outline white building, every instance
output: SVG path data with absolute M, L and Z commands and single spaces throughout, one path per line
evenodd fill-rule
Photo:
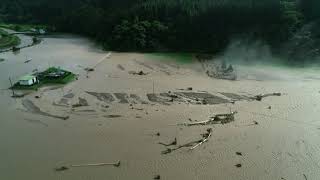
M 29 86 L 36 84 L 38 81 L 36 76 L 30 75 L 26 75 L 24 76 L 19 79 L 19 83 L 20 85 Z

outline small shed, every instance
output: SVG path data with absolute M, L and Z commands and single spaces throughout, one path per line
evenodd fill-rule
M 24 75 L 26 76 L 22 76 L 19 80 L 19 84 L 25 86 L 30 86 L 36 84 L 38 81 L 36 76 L 32 75 Z

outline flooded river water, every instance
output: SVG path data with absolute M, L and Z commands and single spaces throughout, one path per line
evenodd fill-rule
M 318 179 L 320 175 L 320 119 L 320 79 L 317 69 L 295 69 L 262 65 L 250 66 L 242 65 L 236 66 L 240 80 L 232 81 L 213 79 L 207 76 L 199 62 L 195 61 L 188 64 L 173 63 L 172 59 L 161 61 L 152 56 L 134 53 L 114 53 L 108 58 L 108 53 L 100 50 L 93 42 L 81 37 L 70 35 L 58 35 L 44 38 L 41 44 L 22 50 L 18 53 L 7 52 L 0 55 L 6 61 L 0 63 L 0 180 L 43 180 L 74 180 L 151 179 L 155 177 L 163 179 L 204 180 L 218 179 L 243 180 L 255 180 L 284 179 L 289 180 Z M 45 87 L 21 99 L 11 99 L 9 77 L 16 82 L 19 77 L 35 70 L 43 70 L 51 66 L 57 66 L 80 75 L 79 79 L 63 87 Z M 204 121 L 216 114 L 229 113 L 231 109 L 238 112 L 233 121 L 226 124 L 212 124 L 201 126 L 185 126 L 186 123 Z M 199 141 L 208 128 L 212 128 L 212 135 L 209 140 L 193 150 L 184 147 L 166 155 L 161 153 L 169 150 L 164 145 L 176 140 L 177 146 L 191 142 Z M 75 167 L 71 165 L 119 162 L 122 166 L 82 167 Z M 254 95 L 281 93 L 281 96 L 269 96 L 260 101 L 253 100 Z M 94 67 L 94 71 L 88 74 L 83 70 L 87 67 Z M 70 169 L 58 172 L 54 169 L 64 166 Z M 25 63 L 28 58 L 32 58 L 31 62 Z
M 43 139 L 39 133 L 34 131 L 32 127 L 25 125 L 26 120 L 21 110 L 19 110 L 19 104 L 16 99 L 10 97 L 12 94 L 8 87 L 10 87 L 9 76 L 15 82 L 20 76 L 31 73 L 36 69 L 40 71 L 52 66 L 57 66 L 76 73 L 77 74 L 85 73 L 83 69 L 88 66 L 92 66 L 102 59 L 107 54 L 99 50 L 94 43 L 85 38 L 71 35 L 58 35 L 50 37 L 44 37 L 41 44 L 28 48 L 22 50 L 16 53 L 8 52 L 0 54 L 0 58 L 4 58 L 6 60 L 0 63 L 0 151 L 2 162 L 0 165 L 0 179 L 39 179 L 37 174 L 41 171 L 37 168 L 31 168 L 42 164 L 34 165 L 41 160 L 49 158 L 51 153 L 60 149 L 56 146 L 47 146 L 46 143 L 56 144 L 50 140 Z M 31 38 L 23 35 L 19 35 L 22 40 L 22 44 L 27 44 L 31 42 Z M 32 61 L 25 63 L 27 58 L 32 58 Z M 47 134 L 46 130 L 42 132 Z

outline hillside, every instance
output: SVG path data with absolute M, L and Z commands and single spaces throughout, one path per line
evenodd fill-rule
M 275 54 L 283 54 L 276 51 L 290 40 L 306 24 L 318 19 L 319 13 L 316 9 L 319 5 L 319 1 L 313 0 L 296 1 L 292 0 L 244 0 L 240 2 L 235 0 L 152 0 L 110 0 L 106 1 L 100 0 L 92 0 L 88 1 L 76 0 L 65 1 L 61 0 L 52 1 L 46 0 L 4 0 L 0 5 L 0 21 L 8 23 L 21 23 L 46 24 L 59 31 L 75 33 L 92 37 L 102 44 L 107 49 L 122 51 L 173 51 L 196 52 L 215 53 L 223 51 L 228 45 L 233 37 L 244 34 L 253 39 L 258 39 L 270 45 Z

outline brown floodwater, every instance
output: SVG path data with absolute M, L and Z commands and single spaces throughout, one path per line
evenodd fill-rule
M 159 175 L 163 179 L 205 180 L 218 179 L 242 180 L 255 179 L 267 180 L 274 179 L 301 180 L 305 178 L 316 179 L 320 176 L 320 142 L 320 123 L 319 119 L 320 105 L 320 77 L 317 68 L 302 69 L 261 65 L 250 66 L 240 65 L 236 66 L 239 76 L 239 81 L 229 81 L 213 79 L 206 76 L 199 63 L 185 64 L 173 64 L 161 61 L 153 61 L 143 54 L 127 53 L 113 53 L 110 59 L 103 61 L 108 53 L 102 51 L 92 42 L 85 38 L 71 35 L 59 35 L 44 38 L 43 42 L 36 46 L 22 50 L 15 54 L 11 52 L 0 54 L 6 60 L 0 63 L 0 180 L 40 179 L 85 180 L 118 179 L 152 179 Z M 62 88 L 46 87 L 22 99 L 11 99 L 9 77 L 16 81 L 19 77 L 36 69 L 43 70 L 51 66 L 58 66 L 81 75 L 78 80 Z M 213 129 L 211 139 L 194 150 L 183 148 L 166 155 L 161 154 L 167 149 L 161 144 L 168 144 L 176 138 L 179 145 L 199 140 L 209 127 Z M 223 125 L 219 124 L 204 126 L 177 126 L 181 124 L 207 120 L 215 114 L 227 113 L 231 110 L 237 111 L 234 121 Z M 102 167 L 73 167 L 69 165 L 116 162 L 121 159 L 121 167 L 106 166 Z M 248 96 L 280 92 L 283 96 L 267 97 L 261 101 L 248 100 Z M 87 79 L 84 68 L 95 66 L 95 72 L 90 72 Z M 63 166 L 69 166 L 69 170 L 56 173 L 54 169 Z M 169 91 L 179 97 L 170 102 Z M 138 72 L 144 70 L 145 75 L 133 75 L 130 71 Z M 192 102 L 203 98 L 208 101 L 204 104 Z M 31 62 L 25 63 L 26 58 L 32 58 Z M 237 98 L 234 104 L 228 103 Z M 71 117 L 66 120 L 60 117 Z M 39 95 L 40 99 L 34 98 Z
M 37 173 L 42 173 L 36 168 L 28 168 L 36 164 L 35 159 L 46 159 L 50 157 L 51 152 L 56 151 L 58 147 L 48 146 L 42 142 L 50 143 L 49 140 L 41 139 L 41 134 L 29 132 L 35 132 L 32 126 L 26 126 L 25 122 L 41 122 L 36 120 L 24 117 L 23 110 L 23 106 L 19 107 L 19 99 L 14 99 L 10 97 L 12 93 L 7 87 L 10 87 L 9 76 L 13 82 L 17 81 L 20 76 L 31 73 L 36 69 L 40 71 L 52 66 L 58 66 L 79 74 L 84 72 L 83 68 L 96 64 L 100 59 L 104 57 L 106 53 L 101 51 L 92 41 L 78 36 L 70 35 L 57 35 L 50 37 L 44 37 L 41 44 L 21 50 L 17 53 L 8 52 L 0 54 L 0 58 L 4 58 L 6 60 L 0 63 L 0 151 L 0 155 L 2 163 L 0 163 L 0 179 L 37 179 Z M 19 35 L 22 40 L 22 44 L 30 44 L 31 38 L 23 35 Z M 28 58 L 32 58 L 32 61 L 25 63 Z M 44 128 L 41 133 L 47 133 Z M 46 153 L 43 153 L 44 148 Z

